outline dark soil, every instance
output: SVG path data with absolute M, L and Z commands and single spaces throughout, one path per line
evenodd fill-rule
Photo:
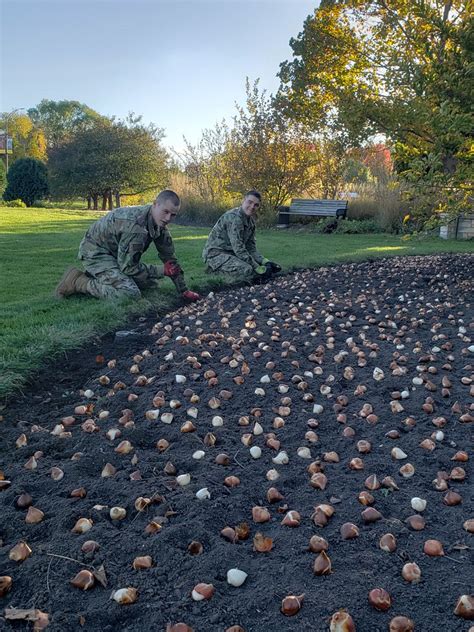
M 391 618 L 402 614 L 414 620 L 416 632 L 467 632 L 470 623 L 452 613 L 459 596 L 472 592 L 472 537 L 462 524 L 474 516 L 471 462 L 452 461 L 457 451 L 470 449 L 474 356 L 468 350 L 473 338 L 472 276 L 474 255 L 449 255 L 380 260 L 298 272 L 263 286 L 235 289 L 214 295 L 156 321 L 136 322 L 133 336 L 104 338 L 46 368 L 29 392 L 8 405 L 0 425 L 0 469 L 12 485 L 0 493 L 0 575 L 12 576 L 14 586 L 0 601 L 0 630 L 27 630 L 33 625 L 2 619 L 5 608 L 37 608 L 49 614 L 51 631 L 165 631 L 168 623 L 185 622 L 196 632 L 221 632 L 238 623 L 246 632 L 326 631 L 332 614 L 342 607 L 351 613 L 358 632 L 386 632 Z M 394 477 L 398 491 L 383 486 L 371 492 L 383 519 L 365 525 L 358 496 L 370 474 Z M 432 484 L 438 472 L 450 473 L 454 467 L 465 468 L 465 481 L 448 480 L 448 489 L 460 493 L 463 502 L 449 507 Z M 319 577 L 312 572 L 316 555 L 308 550 L 308 542 L 315 533 L 327 539 L 333 573 Z M 108 586 L 82 591 L 69 584 L 83 564 L 93 571 L 104 565 Z M 26 509 L 18 509 L 15 499 L 26 491 L 46 516 L 39 524 L 25 524 Z M 159 414 L 171 412 L 170 400 L 180 400 L 171 424 L 145 419 L 159 390 L 165 398 Z M 409 503 L 414 496 L 427 500 L 424 530 L 412 530 L 404 520 L 416 513 Z M 391 593 L 392 607 L 386 612 L 375 611 L 368 603 L 368 591 L 379 586 Z M 279 611 L 283 596 L 305 594 L 301 612 L 288 618 Z M 248 539 L 232 543 L 220 536 L 221 529 L 245 523 L 251 528 Z M 131 585 L 139 591 L 135 604 L 122 606 L 110 599 L 112 591 Z M 329 483 L 324 491 L 311 487 L 308 465 L 319 461 Z M 252 431 L 257 420 L 265 433 L 253 436 L 252 444 L 262 447 L 262 458 L 253 459 L 240 437 Z M 213 583 L 216 592 L 210 601 L 193 602 L 190 592 L 198 582 Z M 315 506 L 330 503 L 336 511 L 325 527 L 317 527 L 312 520 Z M 401 577 L 402 566 L 412 560 L 421 567 L 421 582 L 410 584 Z M 265 444 L 273 431 L 290 460 L 285 466 L 271 462 L 278 452 Z M 419 446 L 438 429 L 432 422 L 441 416 L 447 420 L 433 452 Z M 254 552 L 252 540 L 258 531 L 274 539 L 271 553 Z M 23 539 L 33 554 L 20 564 L 9 559 L 11 548 Z M 249 574 L 240 588 L 227 585 L 226 572 L 235 567 Z M 399 543 L 394 553 L 383 552 L 377 545 L 382 534 L 392 532 Z M 425 540 L 440 539 L 445 556 L 429 557 L 422 552 Z M 353 522 L 361 529 L 358 539 L 342 540 L 340 529 L 344 522 Z M 252 520 L 252 506 L 267 506 L 272 520 L 258 525 Z M 281 524 L 286 509 L 301 513 L 301 526 L 292 529 Z M 63 417 L 76 417 L 65 438 L 50 434 Z M 151 555 L 155 566 L 138 572 L 131 567 L 135 556 Z M 92 530 L 81 536 L 70 531 L 80 517 L 93 519 Z M 195 432 L 180 432 L 192 405 L 198 409 Z M 155 499 L 145 511 L 137 513 L 133 504 L 138 496 Z M 270 505 L 265 495 L 272 485 L 282 493 L 284 500 Z M 113 522 L 108 515 L 111 506 L 125 507 L 127 517 Z M 369 402 L 379 419 L 370 424 L 359 412 Z M 101 547 L 91 555 L 80 551 L 85 540 L 96 540 Z M 122 440 L 129 440 L 134 449 L 125 456 L 113 451 Z M 415 466 L 414 477 L 404 479 L 398 471 L 407 461 Z M 135 356 L 147 349 L 151 356 L 138 360 L 139 374 L 129 372 Z M 192 556 L 187 550 L 191 540 L 203 543 L 203 553 Z M 97 432 L 87 433 L 80 427 L 87 418 L 96 421 Z M 113 478 L 100 477 L 106 462 L 118 468 Z M 180 488 L 174 476 L 189 472 L 192 483 Z M 42 451 L 34 471 L 23 467 L 35 452 Z M 229 474 L 239 477 L 240 485 L 230 489 L 222 483 Z M 371 452 L 361 455 L 356 444 L 361 439 L 371 442 Z M 163 528 L 150 536 L 144 530 L 154 518 Z M 408 455 L 402 462 L 390 458 L 395 445 Z M 212 498 L 198 501 L 194 493 L 207 486 Z M 348 464 L 355 457 L 363 459 L 364 469 L 356 472 Z M 51 477 L 51 467 L 61 467 L 65 477 L 55 482 Z M 112 441 L 105 436 L 110 428 L 120 428 L 122 435 Z M 311 460 L 296 455 L 300 446 L 310 447 Z M 71 498 L 72 489 L 85 487 L 85 498 Z M 274 467 L 280 475 L 277 481 L 267 481 L 267 472 Z M 315 444 L 304 438 L 310 428 L 320 437 Z M 340 462 L 326 462 L 324 454 L 336 451 Z M 225 452 L 230 464 L 217 465 L 215 457 Z M 210 421 L 217 414 L 224 419 L 223 427 L 214 427 Z M 91 404 L 87 415 L 73 412 L 81 404 Z M 170 442 L 164 453 L 155 447 L 160 438 Z M 376 366 L 385 372 L 381 382 L 372 377 Z M 15 441 L 24 432 L 28 444 L 18 448 Z M 212 431 L 217 444 L 208 447 L 205 436 Z M 209 385 L 209 369 L 217 373 L 218 383 Z M 171 461 L 177 475 L 165 474 L 164 467 Z M 202 461 L 191 458 L 196 449 L 206 452 Z M 144 387 L 134 384 L 139 375 L 150 380 Z M 275 429 L 273 419 L 282 416 L 286 425 Z M 401 403 L 403 411 L 393 413 L 391 401 Z M 212 397 L 221 400 L 219 409 L 208 406 Z M 421 408 L 431 396 L 434 412 Z M 97 379 L 106 374 L 111 382 L 105 387 Z M 352 438 L 342 434 L 349 425 L 356 433 Z M 286 396 L 290 411 L 278 411 Z M 366 385 L 366 393 L 355 395 L 357 385 Z M 397 429 L 399 437 L 391 440 L 385 433 Z M 347 378 L 346 366 L 355 369 L 352 381 Z M 130 480 L 130 475 L 139 470 L 142 480 Z M 187 376 L 184 385 L 176 382 L 175 375 Z M 321 413 L 312 412 L 314 403 L 324 406 Z M 85 388 L 95 391 L 91 398 L 84 397 Z M 190 403 L 191 392 L 199 396 L 199 402 Z M 286 394 L 278 391 L 279 384 L 289 386 Z M 452 383 L 443 392 L 443 376 Z M 107 419 L 99 419 L 100 411 L 110 411 Z M 397 399 L 405 389 L 410 396 Z M 420 375 L 424 384 L 412 383 Z M 116 358 L 114 369 L 106 364 Z

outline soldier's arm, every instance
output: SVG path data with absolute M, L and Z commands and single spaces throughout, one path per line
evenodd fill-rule
M 162 262 L 165 263 L 169 261 L 178 265 L 179 263 L 176 256 L 173 242 L 170 233 L 165 229 L 157 240 L 154 241 L 158 255 Z M 185 281 L 183 272 L 180 272 L 177 276 L 172 278 L 172 280 L 178 292 L 182 293 L 188 289 Z
M 227 228 L 228 235 L 233 251 L 238 258 L 252 266 L 255 270 L 259 265 L 259 261 L 253 258 L 252 254 L 248 250 L 243 238 L 244 228 L 242 223 L 239 218 L 233 217 Z

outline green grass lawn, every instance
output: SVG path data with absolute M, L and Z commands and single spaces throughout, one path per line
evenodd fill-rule
M 160 289 L 148 292 L 142 300 L 112 303 L 81 296 L 59 301 L 53 297 L 54 287 L 67 266 L 75 263 L 79 243 L 88 225 L 98 216 L 86 211 L 51 209 L 11 209 L 2 207 L 0 211 L 0 398 L 22 387 L 42 362 L 61 351 L 79 346 L 92 336 L 110 331 L 133 315 L 155 309 L 157 313 L 180 304 L 170 279 L 163 279 Z M 260 230 L 257 240 L 259 249 L 264 255 L 281 263 L 285 270 L 386 256 L 443 252 L 473 252 L 473 243 L 433 239 L 404 241 L 400 237 L 383 234 L 351 235 L 323 235 L 301 230 L 280 231 L 276 230 Z M 173 226 L 171 230 L 179 260 L 185 271 L 189 286 L 198 291 L 207 291 L 222 284 L 221 280 L 205 273 L 201 258 L 201 252 L 208 232 L 207 228 Z M 147 262 L 156 262 L 156 252 L 152 246 L 143 259 Z

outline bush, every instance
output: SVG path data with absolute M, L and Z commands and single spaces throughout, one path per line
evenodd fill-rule
M 349 219 L 343 219 L 338 222 L 336 230 L 334 232 L 338 234 L 353 234 L 376 233 L 381 232 L 381 229 L 377 221 L 373 219 L 353 220 Z
M 219 218 L 225 211 L 230 209 L 232 207 L 219 204 L 214 204 L 208 203 L 196 197 L 197 198 L 183 198 L 181 210 L 177 218 L 177 223 L 182 224 L 188 224 L 206 226 L 213 226 Z
M 21 199 L 28 207 L 32 206 L 35 200 L 39 200 L 45 197 L 49 191 L 46 165 L 42 162 L 36 159 L 30 158 L 23 158 L 15 161 L 7 173 L 7 186 L 2 197 L 7 201 Z
M 21 208 L 26 208 L 26 204 L 20 199 L 14 199 L 16 200 L 2 201 L 2 206 L 8 207 Z

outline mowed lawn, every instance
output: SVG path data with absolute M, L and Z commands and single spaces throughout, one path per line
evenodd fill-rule
M 76 262 L 78 245 L 87 227 L 99 215 L 84 211 L 49 209 L 11 209 L 0 207 L 0 398 L 23 386 L 45 360 L 62 351 L 83 345 L 91 336 L 105 333 L 122 324 L 133 315 L 154 310 L 158 314 L 180 304 L 171 281 L 164 278 L 159 290 L 150 291 L 139 301 L 106 302 L 82 296 L 59 301 L 53 297 L 53 290 L 66 267 Z M 473 242 L 449 241 L 434 239 L 404 241 L 398 236 L 382 234 L 352 235 L 319 235 L 304 229 L 281 231 L 275 229 L 258 231 L 257 245 L 264 255 L 281 263 L 285 270 L 384 256 L 446 252 L 473 252 Z M 223 284 L 219 278 L 205 273 L 200 254 L 208 233 L 208 228 L 175 226 L 171 227 L 177 254 L 191 288 L 204 293 Z M 147 263 L 157 261 L 156 252 L 152 244 L 144 259 Z

